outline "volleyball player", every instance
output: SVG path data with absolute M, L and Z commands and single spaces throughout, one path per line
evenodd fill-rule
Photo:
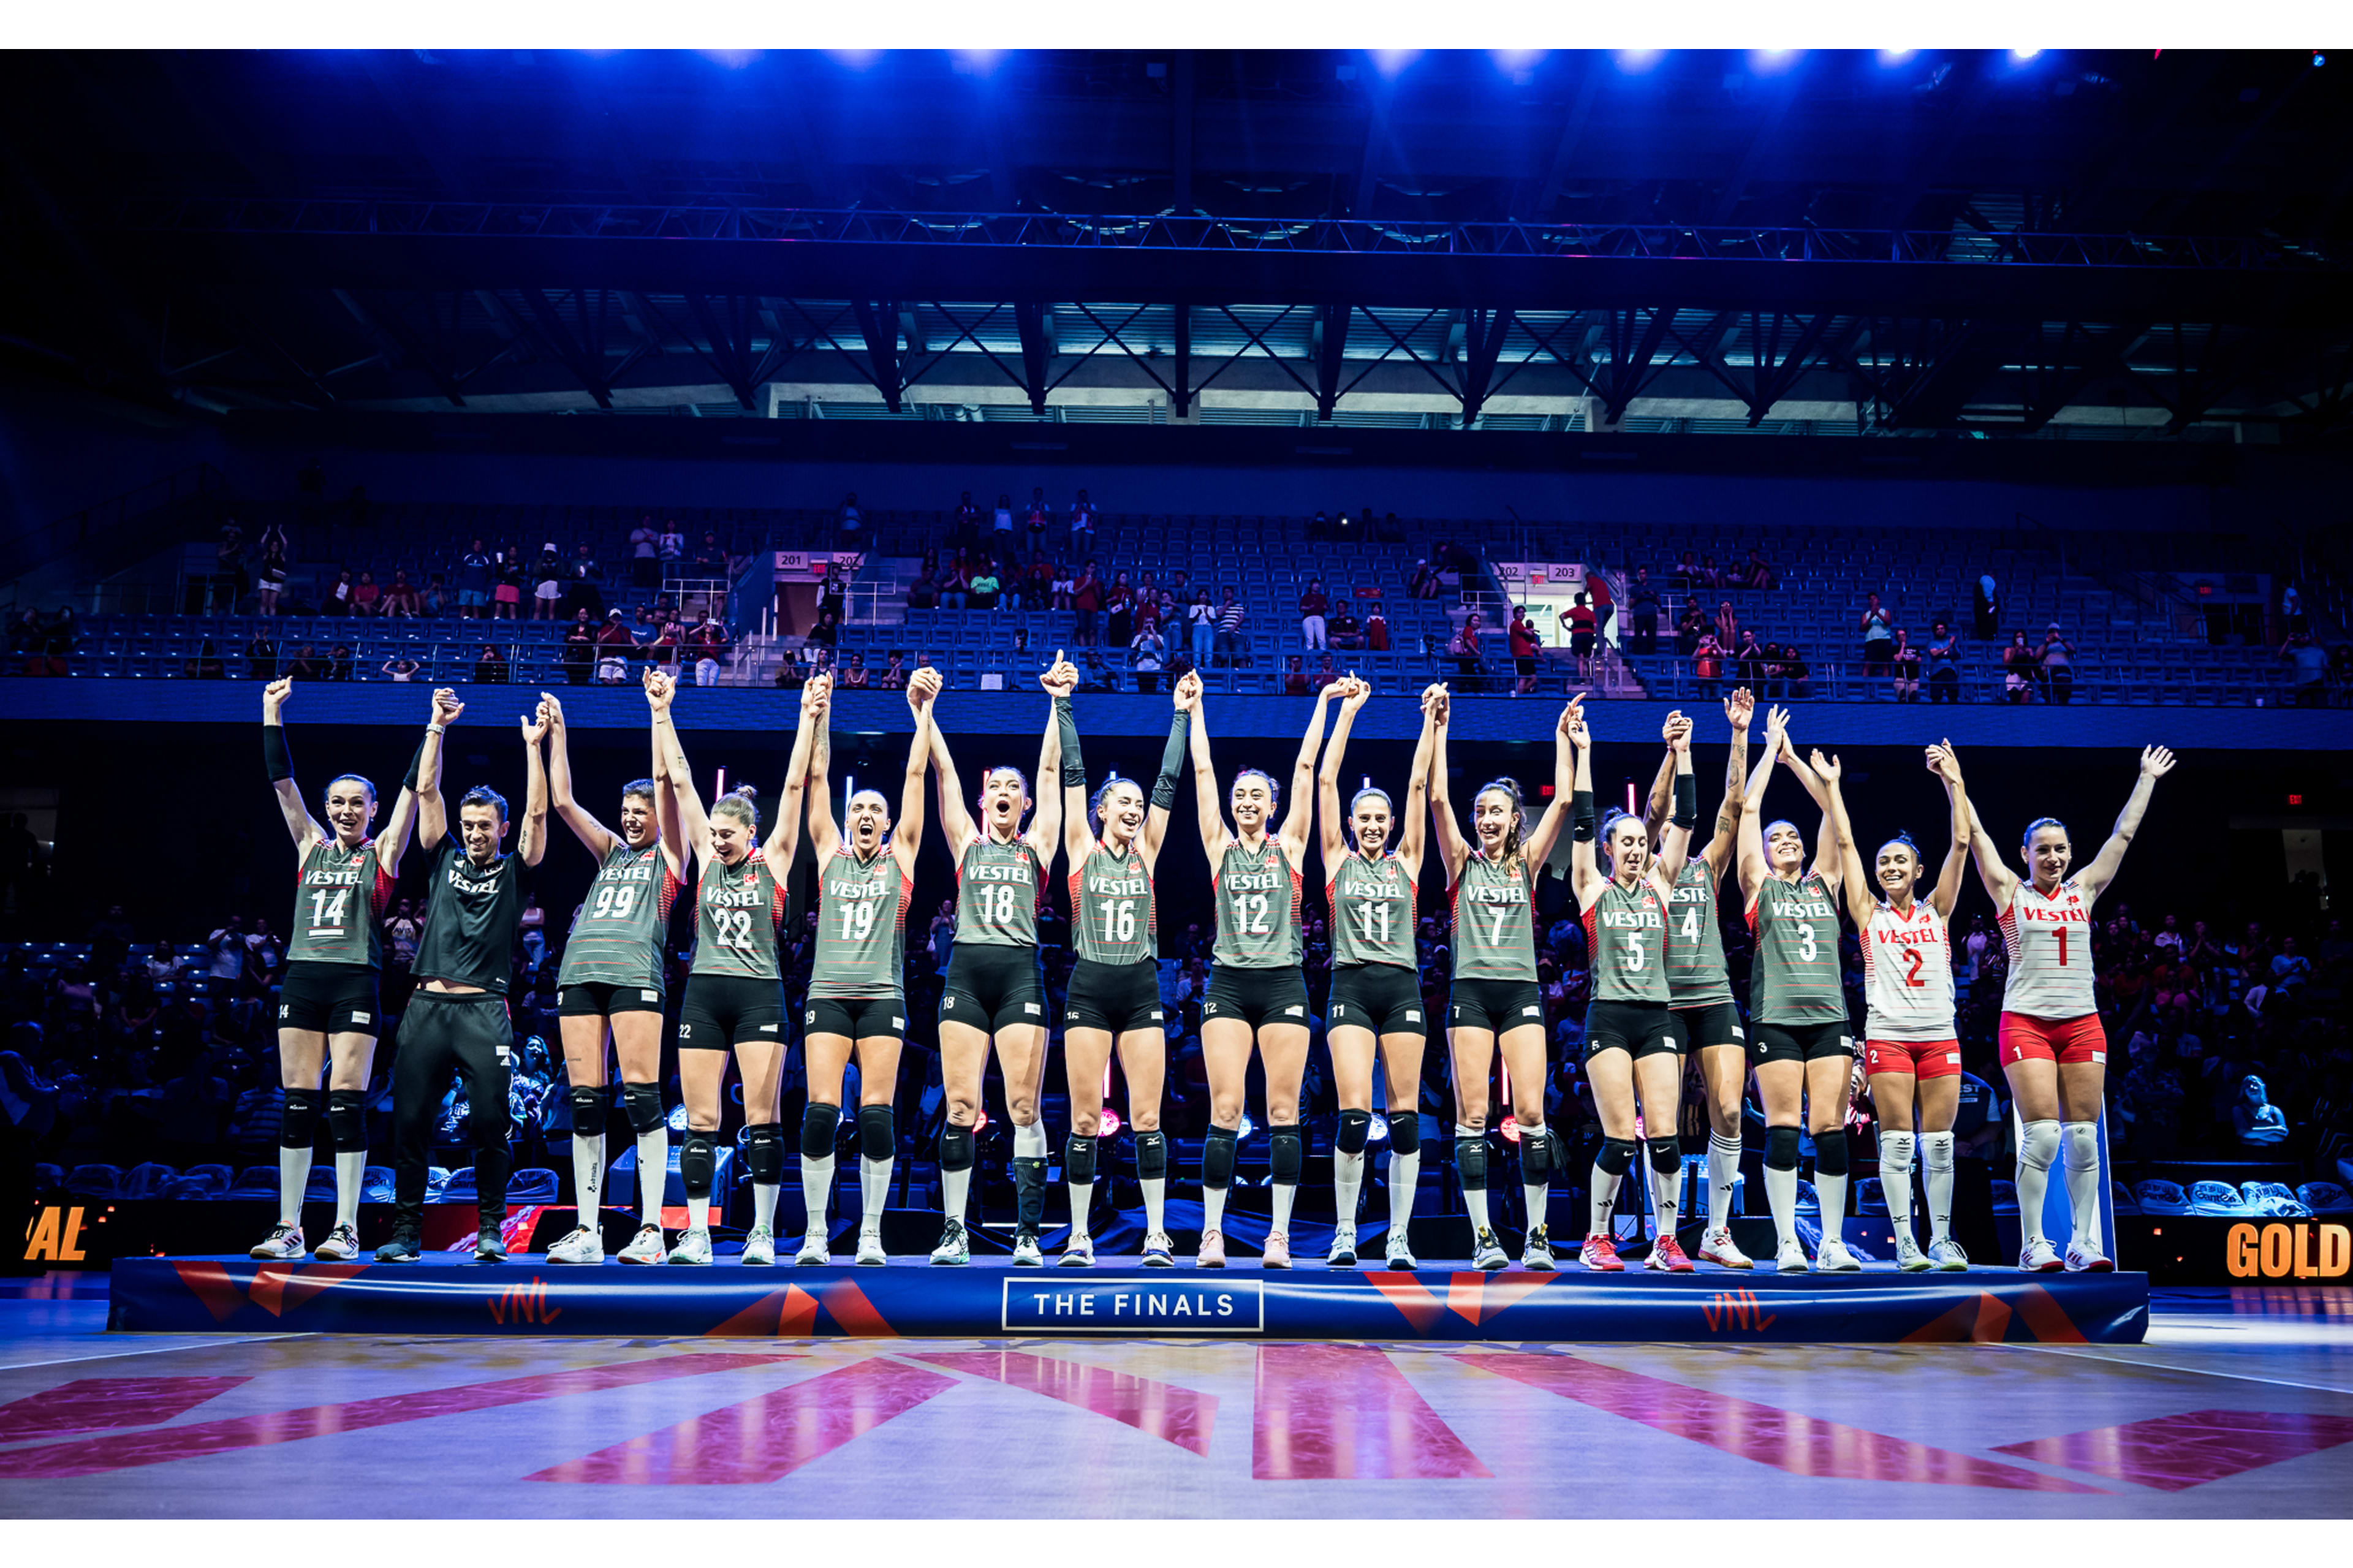
M 1961 1070 L 1948 919 L 1964 875 L 1969 843 L 1969 808 L 1957 764 L 1947 746 L 1931 745 L 1926 761 L 1947 791 L 1952 817 L 1951 844 L 1926 902 L 1915 897 L 1923 868 L 1919 847 L 1905 834 L 1880 845 L 1867 877 L 1836 776 L 1826 781 L 1841 856 L 1845 905 L 1862 938 L 1866 968 L 1865 1074 L 1879 1122 L 1880 1176 L 1895 1237 L 1895 1262 L 1905 1272 L 1965 1270 L 1968 1259 L 1949 1234 L 1956 1121 Z M 1932 1241 L 1924 1254 L 1912 1232 L 1911 1182 L 1915 1149 L 1924 1153 Z
M 1754 1267 L 1734 1242 L 1729 1226 L 1731 1203 L 1741 1166 L 1744 1097 L 1748 1073 L 1748 1047 L 1733 994 L 1719 922 L 1717 889 L 1732 860 L 1746 777 L 1748 732 L 1754 700 L 1746 688 L 1736 689 L 1724 702 L 1731 731 L 1725 790 L 1709 840 L 1686 859 L 1674 883 L 1666 934 L 1666 972 L 1670 998 L 1669 1016 L 1681 1053 L 1697 1058 L 1710 1125 L 1708 1216 L 1698 1258 L 1736 1270 Z M 1672 746 L 1652 788 L 1644 827 L 1654 844 L 1663 837 L 1678 762 Z
M 1465 838 L 1452 814 L 1446 746 L 1450 714 L 1441 697 L 1430 767 L 1429 797 L 1452 909 L 1454 950 L 1448 1031 L 1456 1102 L 1455 1150 L 1458 1176 L 1474 1229 L 1474 1268 L 1493 1272 L 1509 1263 L 1487 1215 L 1487 1124 L 1490 1074 L 1499 1051 L 1509 1079 L 1528 1214 L 1524 1266 L 1546 1272 L 1555 1267 L 1546 1219 L 1550 1173 L 1559 1154 L 1543 1116 L 1546 1081 L 1546 1031 L 1535 956 L 1533 898 L 1535 872 L 1547 861 L 1567 816 L 1575 773 L 1571 731 L 1582 723 L 1581 699 L 1564 709 L 1555 732 L 1555 798 L 1530 831 L 1517 783 L 1501 778 L 1481 787 L 1472 798 L 1472 840 Z
M 712 1260 L 708 1219 L 717 1160 L 713 1136 L 721 1127 L 723 1086 L 732 1049 L 743 1085 L 745 1162 L 752 1178 L 754 1215 L 741 1258 L 744 1265 L 765 1266 L 775 1262 L 774 1223 L 785 1170 L 785 1140 L 778 1120 L 778 1089 L 786 1049 L 783 984 L 776 934 L 800 828 L 799 798 L 809 756 L 827 723 L 830 678 L 820 675 L 805 686 L 776 821 L 762 843 L 757 805 L 742 791 L 721 795 L 704 810 L 671 715 L 675 678 L 650 668 L 644 675 L 653 740 L 676 811 L 681 840 L 698 863 L 696 942 L 678 1026 L 679 1068 L 689 1128 L 678 1161 L 690 1218 L 667 1260 L 672 1265 L 707 1265 Z M 639 1171 L 641 1182 L 654 1184 L 657 1211 L 668 1175 L 665 1165 Z
M 1173 1244 L 1164 1226 L 1168 1145 L 1159 1124 L 1167 1039 L 1158 973 L 1154 877 L 1189 743 L 1190 717 L 1184 701 L 1198 682 L 1189 674 L 1175 692 L 1176 712 L 1149 801 L 1139 781 L 1112 777 L 1089 799 L 1078 731 L 1070 699 L 1059 698 L 1064 847 L 1069 859 L 1072 927 L 1076 955 L 1066 998 L 1065 1053 L 1074 1135 L 1065 1159 L 1073 1186 L 1074 1238 L 1062 1261 L 1092 1262 L 1092 1247 L 1079 1248 L 1085 1204 L 1075 1172 L 1092 1172 L 1104 1072 L 1115 1047 L 1126 1083 L 1136 1170 L 1146 1210 L 1143 1267 L 1173 1268 Z M 1031 1146 L 1039 1169 L 1021 1192 L 1042 1191 L 1043 1134 Z M 1036 1262 L 1035 1209 L 1025 1210 L 1031 1234 L 1028 1261 Z M 1026 1261 L 1018 1238 L 1015 1261 Z
M 433 718 L 380 837 L 369 835 L 379 805 L 373 784 L 358 774 L 342 773 L 330 780 L 322 801 L 326 826 L 311 816 L 294 778 L 281 716 L 294 682 L 283 678 L 267 685 L 262 697 L 263 749 L 269 778 L 298 854 L 298 888 L 279 1006 L 279 1050 L 285 1102 L 280 1144 L 280 1215 L 267 1237 L 251 1249 L 253 1258 L 287 1261 L 306 1256 L 301 1215 L 322 1108 L 321 1075 L 328 1072 L 324 1106 L 336 1176 L 336 1220 L 316 1252 L 322 1260 L 346 1261 L 358 1254 L 356 1224 L 366 1152 L 365 1096 L 381 1025 L 381 921 L 415 823 L 417 769 L 438 756 L 447 710 L 458 706 L 448 688 L 433 692 Z
M 2114 1267 L 2102 1247 L 2097 1123 L 2105 1089 L 2106 1039 L 2095 1009 L 2090 936 L 2091 908 L 2113 879 L 2146 812 L 2156 782 L 2175 766 L 2174 753 L 2160 745 L 2145 749 L 2137 783 L 2107 840 L 2091 862 L 2070 877 L 2073 850 L 2065 826 L 2054 818 L 2042 817 L 2028 825 L 2021 852 L 2029 877 L 2022 880 L 2005 866 L 1983 823 L 1972 817 L 1972 849 L 1980 877 L 1996 907 L 2009 962 L 1999 1033 L 2000 1055 L 2021 1125 L 2015 1180 L 2022 1232 L 2021 1270 L 2107 1271 Z M 2063 1262 L 2042 1231 L 2048 1170 L 2063 1144 L 2072 1236 Z
M 1777 1233 L 1777 1269 L 1802 1273 L 1810 1267 L 1794 1226 L 1801 1114 L 1814 1139 L 1821 1238 L 1812 1266 L 1832 1272 L 1852 1272 L 1862 1267 L 1840 1237 L 1848 1177 L 1848 1151 L 1844 1122 L 1854 1061 L 1838 956 L 1840 930 L 1837 900 L 1844 870 L 1823 781 L 1838 777 L 1838 765 L 1816 751 L 1810 769 L 1798 763 L 1787 737 L 1788 712 L 1777 706 L 1768 712 L 1765 753 L 1746 787 L 1738 832 L 1737 867 L 1746 915 L 1755 939 L 1750 1013 L 1751 1057 L 1768 1126 L 1764 1181 Z M 1760 828 L 1761 800 L 1777 762 L 1784 762 L 1824 806 L 1813 866 L 1806 868 L 1804 837 L 1793 823 L 1780 819 Z
M 1216 920 L 1212 971 L 1203 1001 L 1202 1046 L 1212 1102 L 1203 1156 L 1204 1225 L 1197 1261 L 1200 1268 L 1225 1267 L 1221 1219 L 1235 1165 L 1252 1043 L 1261 1056 L 1271 1142 L 1272 1222 L 1263 1256 L 1264 1268 L 1290 1268 L 1288 1225 L 1305 1154 L 1297 1104 L 1310 1040 L 1301 929 L 1302 870 L 1314 809 L 1310 788 L 1333 686 L 1319 691 L 1291 777 L 1292 805 L 1279 829 L 1269 826 L 1282 793 L 1276 781 L 1259 768 L 1246 767 L 1237 773 L 1229 793 L 1230 828 L 1220 811 L 1198 680 L 1189 677 L 1177 700 L 1192 716 L 1189 742 L 1199 831 L 1212 872 Z
M 1387 793 L 1368 784 L 1355 794 L 1344 816 L 1339 802 L 1339 777 L 1354 719 L 1370 696 L 1370 686 L 1351 674 L 1338 685 L 1342 702 L 1317 773 L 1322 855 L 1331 921 L 1332 952 L 1326 1033 L 1340 1116 L 1335 1138 L 1334 1172 L 1337 1222 L 1326 1264 L 1345 1268 L 1356 1264 L 1356 1213 L 1370 1131 L 1374 1062 L 1377 1047 L 1387 1069 L 1390 1137 L 1387 1267 L 1408 1271 L 1416 1267 L 1408 1235 L 1418 1178 L 1420 1078 L 1428 1032 L 1415 949 L 1417 889 L 1423 858 L 1428 774 L 1442 689 L 1433 685 L 1421 695 L 1423 721 L 1401 814 Z
M 541 746 L 550 722 L 544 700 L 519 724 L 526 753 L 526 796 L 513 853 L 500 852 L 509 829 L 507 801 L 488 785 L 477 785 L 461 796 L 453 835 L 439 784 L 443 748 L 432 747 L 421 758 L 417 793 L 419 847 L 434 858 L 424 928 L 411 968 L 419 983 L 403 1016 L 393 1071 L 396 1213 L 393 1237 L 375 1254 L 378 1262 L 414 1262 L 418 1257 L 433 1127 L 453 1077 L 465 1085 L 477 1188 L 479 1261 L 501 1261 L 512 1124 L 509 1108 L 513 1029 L 508 997 L 527 885 L 544 853 L 548 784 Z M 465 708 L 453 700 L 440 709 L 442 724 L 455 723 Z
M 941 1239 L 930 1257 L 934 1265 L 964 1265 L 970 1259 L 964 1216 L 974 1156 L 973 1134 L 988 1048 L 995 1042 L 1018 1148 L 1036 1142 L 1034 1194 L 1023 1188 L 1030 1262 L 1035 1262 L 1037 1209 L 1042 1210 L 1043 1131 L 1037 1121 L 1049 1024 L 1039 963 L 1037 906 L 1061 831 L 1062 798 L 1050 788 L 1025 833 L 1021 821 L 1032 805 L 1028 780 L 1010 764 L 987 770 L 978 795 L 979 827 L 965 805 L 954 760 L 934 721 L 930 739 L 943 829 L 956 860 L 958 892 L 953 949 L 940 1006 L 938 1032 L 945 1116 L 937 1144 L 944 1215 Z M 1040 683 L 1056 701 L 1050 705 L 1037 776 L 1045 781 L 1060 764 L 1060 711 L 1079 673 L 1059 655 Z
M 818 921 L 804 1024 L 807 1100 L 801 1136 L 801 1169 L 807 1227 L 795 1263 L 811 1267 L 828 1262 L 827 1211 L 833 1183 L 845 1070 L 854 1048 L 859 1065 L 861 1215 L 855 1263 L 886 1264 L 880 1228 L 895 1153 L 894 1096 L 905 1026 L 903 962 L 905 914 L 913 889 L 913 867 L 924 826 L 923 785 L 932 751 L 933 707 L 942 678 L 928 668 L 911 677 L 905 695 L 915 720 L 894 827 L 888 801 L 878 789 L 859 789 L 847 801 L 846 831 L 837 828 L 828 787 L 829 743 L 823 726 L 813 735 L 807 790 L 809 838 L 818 867 Z
M 599 864 L 564 951 L 558 976 L 558 1023 L 566 1068 L 573 1127 L 573 1163 L 579 1228 L 548 1248 L 549 1263 L 596 1263 L 605 1257 L 598 1218 L 605 1177 L 606 1133 L 615 1100 L 606 1068 L 608 1028 L 620 1068 L 622 1101 L 638 1155 L 639 1229 L 617 1256 L 624 1264 L 659 1264 L 668 1257 L 659 1217 L 668 1166 L 668 1134 L 659 1080 L 666 979 L 662 948 L 685 868 L 682 829 L 664 757 L 656 752 L 653 775 L 623 785 L 615 830 L 605 827 L 573 795 L 565 714 L 557 699 L 547 695 L 551 807 Z
M 1676 1238 L 1681 1169 L 1678 1109 L 1683 1064 L 1668 1008 L 1671 997 L 1662 958 L 1668 916 L 1697 816 L 1697 793 L 1689 753 L 1689 723 L 1672 714 L 1666 731 L 1675 765 L 1672 811 L 1655 860 L 1642 818 L 1614 808 L 1595 826 L 1591 735 L 1580 714 L 1567 733 L 1576 756 L 1572 797 L 1572 884 L 1587 936 L 1592 989 L 1586 1026 L 1586 1069 L 1605 1138 L 1590 1174 L 1590 1221 L 1579 1259 L 1589 1270 L 1621 1271 L 1609 1221 L 1619 1188 L 1635 1156 L 1638 1095 L 1655 1195 L 1658 1234 L 1645 1266 L 1678 1273 L 1694 1269 Z

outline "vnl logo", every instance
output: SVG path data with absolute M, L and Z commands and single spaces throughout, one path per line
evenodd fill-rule
M 1244 1279 L 1208 1286 L 1183 1283 L 1117 1279 L 1074 1284 L 1008 1279 L 1003 1282 L 1002 1326 L 1006 1331 L 1027 1330 L 1060 1333 L 1251 1334 L 1263 1332 L 1263 1299 L 1260 1283 Z

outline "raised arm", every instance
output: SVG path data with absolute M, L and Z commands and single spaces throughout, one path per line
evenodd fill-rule
M 1926 749 L 1927 766 L 1944 783 L 1951 810 L 1951 830 L 1948 848 L 1929 901 L 1939 916 L 1948 920 L 1959 893 L 1971 840 L 1971 812 L 1957 762 L 1948 746 L 1932 745 Z
M 1050 868 L 1058 847 L 1061 844 L 1067 804 L 1059 778 L 1064 744 L 1059 703 L 1050 700 L 1037 772 L 1034 816 L 1026 837 L 1042 872 Z M 1068 698 L 1079 677 L 1076 668 L 1068 664 L 1059 649 L 1055 663 L 1039 679 L 1050 699 Z M 1084 775 L 1082 764 L 1079 772 L 1081 792 L 1083 796 Z M 1084 814 L 1082 806 L 1078 817 L 1083 826 Z
M 1074 870 L 1080 865 L 1092 844 L 1092 831 L 1088 824 L 1088 783 L 1071 694 L 1059 690 L 1050 704 L 1059 739 L 1057 769 L 1060 776 L 1052 782 L 1060 789 L 1062 805 L 1060 822 L 1063 848 Z M 1047 782 L 1041 770 L 1041 784 Z
M 830 677 L 820 676 L 803 688 L 799 714 L 776 817 L 762 851 L 772 876 L 780 883 L 787 879 L 799 838 L 809 759 L 814 733 L 825 728 L 829 719 Z
M 935 722 L 927 727 L 930 739 L 929 762 L 935 773 L 941 826 L 953 856 L 960 856 L 964 847 L 977 835 L 970 812 L 962 798 L 960 778 L 939 726 Z
M 1768 710 L 1765 749 L 1743 791 L 1736 848 L 1738 879 L 1744 904 L 1755 896 L 1769 872 L 1761 833 L 1761 803 L 1773 769 L 1784 748 L 1787 710 L 1777 707 Z
M 912 739 L 903 782 L 899 816 L 893 826 L 892 849 L 903 872 L 911 874 L 925 826 L 923 788 L 936 728 L 933 704 L 938 691 L 941 679 L 935 671 L 920 671 L 909 684 L 906 695 L 914 718 L 915 732 Z
M 682 879 L 686 871 L 687 837 L 683 823 L 679 794 L 670 777 L 661 740 L 649 723 L 650 751 L 649 776 L 654 784 L 654 805 L 658 839 L 670 872 Z
M 649 704 L 654 752 L 659 761 L 656 777 L 668 781 L 676 808 L 678 826 L 683 843 L 707 868 L 712 858 L 707 815 L 673 724 L 670 707 L 675 689 L 670 677 L 650 667 L 643 672 L 642 680 Z
M 1567 823 L 1573 795 L 1579 751 L 1589 751 L 1592 742 L 1583 716 L 1581 697 L 1571 700 L 1563 710 L 1555 731 L 1555 784 L 1552 801 L 1529 831 L 1524 845 L 1524 860 L 1533 878 L 1547 862 L 1564 826 Z
M 1799 757 L 1785 731 L 1781 746 L 1781 763 L 1799 783 L 1820 811 L 1813 868 L 1835 885 L 1842 880 L 1830 803 L 1830 780 L 1820 771 L 1824 759 L 1819 748 L 1813 750 L 1811 763 Z
M 1449 887 L 1460 879 L 1468 858 L 1469 847 L 1451 805 L 1447 752 L 1447 735 L 1450 718 L 1450 694 L 1442 682 L 1436 687 L 1431 710 L 1434 719 L 1427 781 L 1430 820 L 1440 852 L 1443 875 Z
M 1601 870 L 1591 774 L 1590 735 L 1581 720 L 1569 738 L 1572 753 L 1572 774 L 1568 793 L 1573 816 L 1571 863 L 1571 888 L 1580 908 L 1588 908 L 1601 892 L 1608 879 Z
M 549 803 L 555 813 L 599 863 L 609 854 L 617 838 L 575 800 L 568 758 L 567 727 L 559 700 L 552 694 L 543 693 L 543 707 L 548 717 L 548 766 Z
M 2144 749 L 2136 784 L 2105 843 L 2091 862 L 2074 878 L 2087 904 L 2095 900 L 2116 875 L 2125 853 L 2139 827 L 2158 780 L 2172 770 L 2176 762 L 2173 752 L 2160 745 Z
M 534 713 L 521 717 L 521 731 L 526 752 L 526 787 L 524 806 L 516 847 L 527 867 L 537 868 L 545 851 L 550 783 L 541 746 L 552 723 L 543 695 L 543 704 Z
M 839 847 L 839 831 L 831 804 L 829 785 L 829 720 L 813 726 L 807 770 L 806 813 L 809 846 L 821 864 L 828 862 Z M 923 668 L 910 675 L 910 687 L 923 676 Z
M 1867 931 L 1877 904 L 1874 888 L 1865 870 L 1841 789 L 1842 769 L 1834 759 L 1824 759 L 1818 751 L 1815 755 L 1816 770 L 1825 784 L 1827 798 L 1824 824 L 1830 832 L 1833 859 L 1828 863 L 1836 868 L 1837 878 L 1832 891 L 1843 894 L 1843 902 L 1860 934 Z M 1825 763 L 1834 771 L 1822 773 Z
M 1319 844 L 1325 877 L 1334 875 L 1347 849 L 1339 790 L 1339 778 L 1354 719 L 1370 694 L 1370 687 L 1351 674 L 1339 684 L 1343 693 L 1340 710 L 1324 749 L 1315 781 L 1319 826 Z
M 1672 812 L 1657 842 L 1656 868 L 1670 890 L 1688 859 L 1690 844 L 1697 824 L 1697 787 L 1690 751 L 1691 726 L 1686 721 L 1670 741 L 1671 755 L 1675 770 L 1672 783 Z
M 1755 700 L 1746 687 L 1736 689 L 1725 701 L 1725 711 L 1730 725 L 1730 743 L 1724 794 L 1710 837 L 1701 853 L 1712 875 L 1720 878 L 1733 852 L 1748 768 L 1748 733 Z
M 1998 914 L 2009 909 L 2014 897 L 2018 880 L 2016 875 L 2005 862 L 2000 849 L 1989 834 L 1983 822 L 1971 809 L 1968 821 L 1968 847 L 1978 869 L 1980 881 Z M 1941 744 L 1949 756 L 1952 751 L 1948 739 Z
M 292 690 L 292 679 L 282 678 L 266 686 L 262 700 L 263 745 L 266 766 L 272 790 L 299 856 L 304 856 L 325 837 L 323 829 L 311 815 L 292 773 L 290 750 L 285 740 L 281 707 Z
M 1820 824 L 1813 870 L 1822 878 L 1834 897 L 1847 885 L 1841 847 L 1852 847 L 1852 837 L 1851 825 L 1846 823 L 1843 805 L 1838 789 L 1843 766 L 1836 757 L 1826 756 L 1818 747 L 1811 753 L 1808 767 L 1821 791 L 1822 816 Z
M 1425 811 L 1429 791 L 1429 770 L 1434 745 L 1436 686 L 1425 689 L 1421 702 L 1423 721 L 1407 785 L 1406 796 L 1397 816 L 1398 857 L 1409 878 L 1419 881 L 1428 833 Z
M 1284 816 L 1275 834 L 1292 868 L 1296 870 L 1303 864 L 1305 847 L 1314 816 L 1315 773 L 1318 753 L 1323 742 L 1327 711 L 1337 683 L 1320 688 L 1289 782 Z
M 1213 873 L 1230 840 L 1219 805 L 1209 740 L 1206 732 L 1205 710 L 1199 689 L 1196 682 L 1187 705 L 1190 715 L 1189 752 L 1196 795 L 1197 821 L 1204 850 Z
M 1181 679 L 1173 696 L 1175 710 L 1162 761 L 1148 799 L 1141 851 L 1148 869 L 1155 868 L 1157 857 L 1164 842 L 1180 779 L 1188 761 L 1193 714 L 1188 704 L 1198 701 L 1198 676 L 1189 673 Z
M 1671 712 L 1662 727 L 1662 739 L 1668 748 L 1643 801 L 1642 820 L 1651 843 L 1659 843 L 1671 808 L 1675 765 L 1672 749 L 1673 735 L 1678 723 L 1686 722 L 1679 712 Z
M 436 851 L 448 832 L 447 808 L 439 788 L 447 727 L 460 718 L 466 705 L 457 700 L 453 689 L 442 688 L 434 691 L 435 721 L 428 728 L 424 747 L 419 755 L 417 794 L 419 845 L 428 855 Z
M 442 742 L 444 726 L 437 696 L 430 721 L 391 809 L 375 840 L 379 867 L 386 876 L 396 878 L 407 847 L 416 834 L 419 807 L 417 787 L 428 747 L 438 754 Z

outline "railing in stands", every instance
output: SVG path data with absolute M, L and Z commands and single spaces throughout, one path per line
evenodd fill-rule
M 198 463 L 86 507 L 11 541 L 12 567 L 17 575 L 103 540 L 114 558 L 121 559 L 122 534 L 132 523 L 152 519 L 158 513 L 189 500 L 203 498 L 226 498 L 230 490 L 226 476 L 208 463 Z

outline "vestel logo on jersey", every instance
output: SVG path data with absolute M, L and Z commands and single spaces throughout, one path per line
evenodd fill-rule
M 720 909 L 745 909 L 761 907 L 769 900 L 755 886 L 737 889 L 716 888 L 706 895 L 706 901 L 710 907 Z
M 1510 883 L 1467 886 L 1461 889 L 1461 897 L 1472 903 L 1499 906 L 1521 905 L 1529 902 L 1525 887 L 1515 881 Z
M 1599 924 L 1608 929 L 1644 931 L 1661 929 L 1662 919 L 1655 902 L 1648 902 L 1640 910 L 1604 910 L 1596 911 Z
M 1835 918 L 1831 906 L 1827 900 L 1817 899 L 1777 897 L 1771 901 L 1771 912 L 1777 918 L 1828 921 Z
M 2089 912 L 2071 899 L 2069 907 L 2062 909 L 2052 905 L 2039 905 L 2019 900 L 2013 906 L 2021 919 L 2030 923 L 2084 923 L 2089 921 Z
M 1934 923 L 1905 926 L 1892 926 L 1883 923 L 1874 923 L 1870 933 L 1874 941 L 1882 944 L 1902 947 L 1923 946 L 1941 946 L 1943 940 L 1942 929 Z
M 324 868 L 315 868 L 306 873 L 303 879 L 304 885 L 311 887 L 357 887 L 363 883 L 363 871 L 355 865 L 348 870 L 335 870 Z
M 1223 878 L 1224 887 L 1232 891 L 1274 890 L 1282 888 L 1285 879 L 1280 873 L 1270 870 L 1252 872 L 1229 872 Z
M 977 882 L 1031 884 L 1030 864 L 1026 857 L 1018 862 L 988 862 L 977 863 L 965 868 L 964 874 L 967 879 Z
M 1145 897 L 1150 893 L 1150 879 L 1140 877 L 1090 878 L 1086 884 L 1086 890 L 1093 895 L 1105 898 Z

